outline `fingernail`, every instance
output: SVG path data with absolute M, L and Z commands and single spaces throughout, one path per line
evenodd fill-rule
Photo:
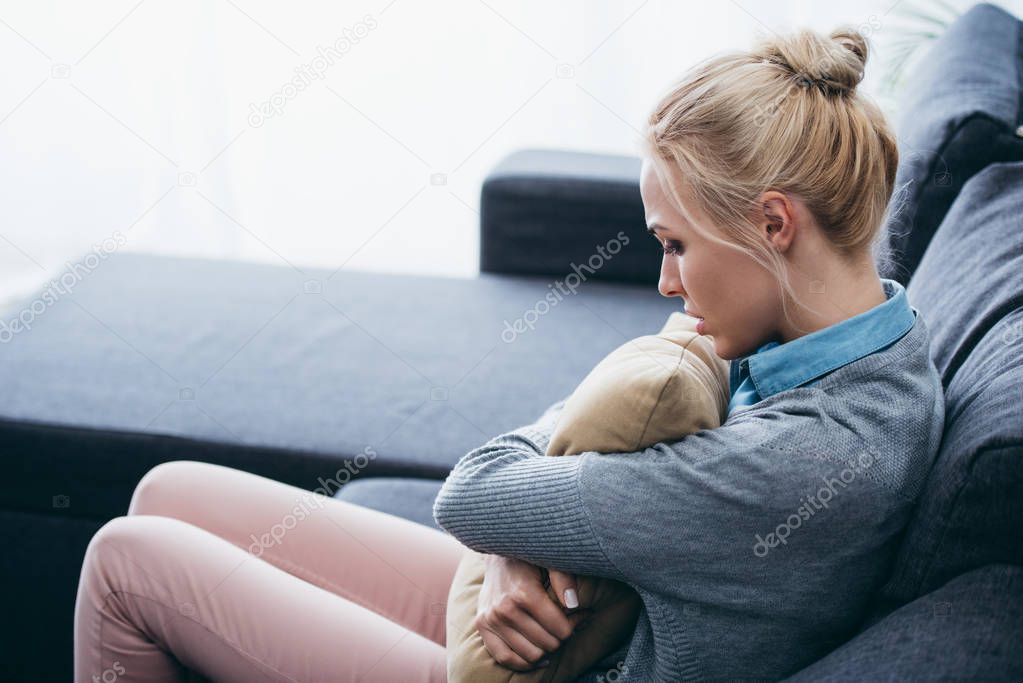
M 577 608 L 579 605 L 578 598 L 575 590 L 570 588 L 564 591 L 565 604 L 569 608 Z
M 540 668 L 545 667 L 549 664 L 549 660 L 545 658 L 545 659 L 540 660 L 537 664 L 537 668 Z

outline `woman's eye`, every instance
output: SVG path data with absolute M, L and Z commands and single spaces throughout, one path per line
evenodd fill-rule
M 682 253 L 682 246 L 679 242 L 669 241 L 664 243 L 663 248 L 663 253 L 669 255 L 677 255 Z

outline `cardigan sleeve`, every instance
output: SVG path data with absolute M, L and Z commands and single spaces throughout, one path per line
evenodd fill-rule
M 817 414 L 768 413 L 731 420 L 717 429 L 701 430 L 673 443 L 659 443 L 638 452 L 546 457 L 544 453 L 554 421 L 549 418 L 496 437 L 463 457 L 448 476 L 432 509 L 439 525 L 475 551 L 519 558 L 537 565 L 583 575 L 602 576 L 653 589 L 662 588 L 665 576 L 687 581 L 699 576 L 716 583 L 734 571 L 737 586 L 750 579 L 750 571 L 760 571 L 756 540 L 795 513 L 810 493 L 844 467 L 843 458 L 856 458 L 856 448 L 844 452 L 822 438 Z M 801 547 L 812 547 L 817 534 L 863 533 L 854 525 L 865 523 L 856 513 L 872 506 L 883 516 L 885 497 L 878 494 L 872 477 L 860 476 L 842 486 L 859 492 L 838 494 L 824 523 L 807 524 L 800 533 Z M 784 556 L 790 560 L 802 555 L 789 547 Z
M 571 557 L 575 567 L 586 568 L 588 574 L 618 574 L 604 555 L 589 526 L 584 507 L 578 499 L 579 493 L 577 479 L 580 456 L 549 457 L 545 455 L 568 396 L 549 406 L 534 423 L 495 437 L 462 457 L 448 476 L 433 505 L 433 515 L 438 524 L 465 545 L 477 551 L 524 559 L 539 566 L 563 568 L 558 559 Z M 550 506 L 557 508 L 558 525 L 563 535 L 577 538 L 568 547 L 552 552 L 545 551 L 533 542 L 544 523 L 543 518 L 551 514 Z M 539 486 L 535 500 L 542 500 L 549 505 L 530 507 L 520 492 Z M 496 523 L 514 499 L 515 519 L 497 530 Z M 520 549 L 530 545 L 534 554 L 528 559 L 520 554 Z
M 434 502 L 433 513 L 438 524 L 465 545 L 479 552 L 520 558 L 539 566 L 592 575 L 617 576 L 618 572 L 607 558 L 589 521 L 587 508 L 581 499 L 579 472 L 582 456 L 547 457 L 545 453 L 554 423 L 555 413 L 547 413 L 536 423 L 496 437 L 465 455 L 450 472 Z

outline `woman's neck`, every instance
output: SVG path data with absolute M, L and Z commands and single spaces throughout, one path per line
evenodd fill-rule
M 870 310 L 888 300 L 873 261 L 867 258 L 850 265 L 836 259 L 829 263 L 820 263 L 810 270 L 790 271 L 792 285 L 802 301 L 810 310 L 790 300 L 787 304 L 792 322 L 784 320 L 779 335 L 781 344 L 833 325 Z

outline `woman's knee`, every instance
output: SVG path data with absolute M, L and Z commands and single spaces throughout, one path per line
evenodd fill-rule
M 141 562 L 146 554 L 142 549 L 145 545 L 153 544 L 159 534 L 147 518 L 122 516 L 112 519 L 105 524 L 94 534 L 87 547 L 82 568 L 82 584 L 97 589 L 101 583 L 109 590 L 118 577 L 124 573 L 119 568 L 129 562 Z
M 192 503 L 195 489 L 219 473 L 220 467 L 202 462 L 182 460 L 162 463 L 152 468 L 144 475 L 135 488 L 129 508 L 128 515 L 158 515 L 172 517 L 177 517 L 187 509 L 186 501 Z
M 200 539 L 201 530 L 178 520 L 151 516 L 125 516 L 112 519 L 101 527 L 93 536 L 87 548 L 81 572 L 76 610 L 84 615 L 88 609 L 102 611 L 110 607 L 111 596 L 136 595 L 166 597 L 167 588 L 171 583 L 170 577 L 180 573 L 181 566 L 189 561 L 188 552 Z
M 100 560 L 109 555 L 109 550 L 115 548 L 122 551 L 130 551 L 132 546 L 144 533 L 145 523 L 135 518 L 122 516 L 111 519 L 98 529 L 89 542 L 86 553 L 86 562 Z

